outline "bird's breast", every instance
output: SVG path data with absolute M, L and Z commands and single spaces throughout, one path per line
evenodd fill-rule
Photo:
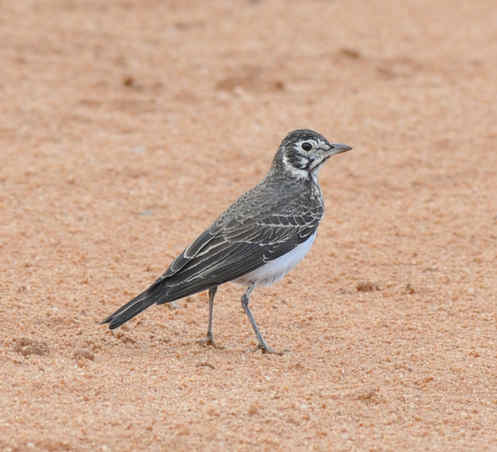
M 316 232 L 314 232 L 307 240 L 298 245 L 292 250 L 277 258 L 267 262 L 260 267 L 244 275 L 233 281 L 237 283 L 246 285 L 253 284 L 257 286 L 263 285 L 264 286 L 270 285 L 284 277 L 290 270 L 300 262 L 310 249 L 316 237 Z

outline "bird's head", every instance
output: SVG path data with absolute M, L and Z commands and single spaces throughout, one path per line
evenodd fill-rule
M 351 150 L 351 147 L 343 144 L 331 143 L 322 135 L 314 131 L 306 129 L 299 129 L 291 132 L 283 139 L 277 152 L 273 162 L 273 169 L 280 171 L 285 171 L 298 178 L 312 178 L 316 177 L 319 167 L 331 156 Z

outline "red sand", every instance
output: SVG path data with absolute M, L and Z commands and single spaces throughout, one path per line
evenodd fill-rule
M 140 450 L 497 450 L 497 151 L 497 9 L 494 1 L 325 2 L 245 1 L 232 8 L 232 2 L 80 1 L 4 2 L 0 18 L 1 58 L 0 191 L 0 341 L 0 450 L 46 450 L 136 451 Z M 154 307 L 113 333 L 96 323 L 152 282 L 181 250 L 242 192 L 263 178 L 281 138 L 292 128 L 312 127 L 332 139 L 355 146 L 353 151 L 330 160 L 320 173 L 328 210 L 311 253 L 282 283 L 253 293 L 252 309 L 270 346 L 291 351 L 282 357 L 254 353 L 255 339 L 240 305 L 241 287 L 228 285 L 219 289 L 213 331 L 222 350 L 197 345 L 207 328 L 207 293 L 201 293 L 181 302 L 176 310 Z

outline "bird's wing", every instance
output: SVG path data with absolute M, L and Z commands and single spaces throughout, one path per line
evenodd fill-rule
M 166 272 L 157 281 L 167 286 L 167 301 L 185 296 L 225 282 L 233 280 L 288 252 L 311 236 L 315 232 L 321 216 L 308 213 L 303 215 L 268 215 L 264 218 L 245 217 L 232 219 L 226 223 L 219 224 L 215 223 L 177 257 Z

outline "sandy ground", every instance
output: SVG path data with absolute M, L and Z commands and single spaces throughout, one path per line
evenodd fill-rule
M 249 1 L 231 2 L 27 0 L 1 3 L 0 232 L 0 447 L 1 451 L 50 450 L 132 451 L 145 450 L 497 450 L 497 102 L 497 9 L 495 1 Z M 332 159 L 320 173 L 327 209 L 315 246 L 303 263 L 279 284 L 253 293 L 252 309 L 270 346 L 291 350 L 281 357 L 254 352 L 255 339 L 240 304 L 241 287 L 227 284 L 218 293 L 213 330 L 222 350 L 198 345 L 207 327 L 207 293 L 201 293 L 180 302 L 178 310 L 155 306 L 114 333 L 96 323 L 156 279 L 177 254 L 235 198 L 262 178 L 282 137 L 293 128 L 312 127 L 332 139 L 354 146 L 354 151 Z

